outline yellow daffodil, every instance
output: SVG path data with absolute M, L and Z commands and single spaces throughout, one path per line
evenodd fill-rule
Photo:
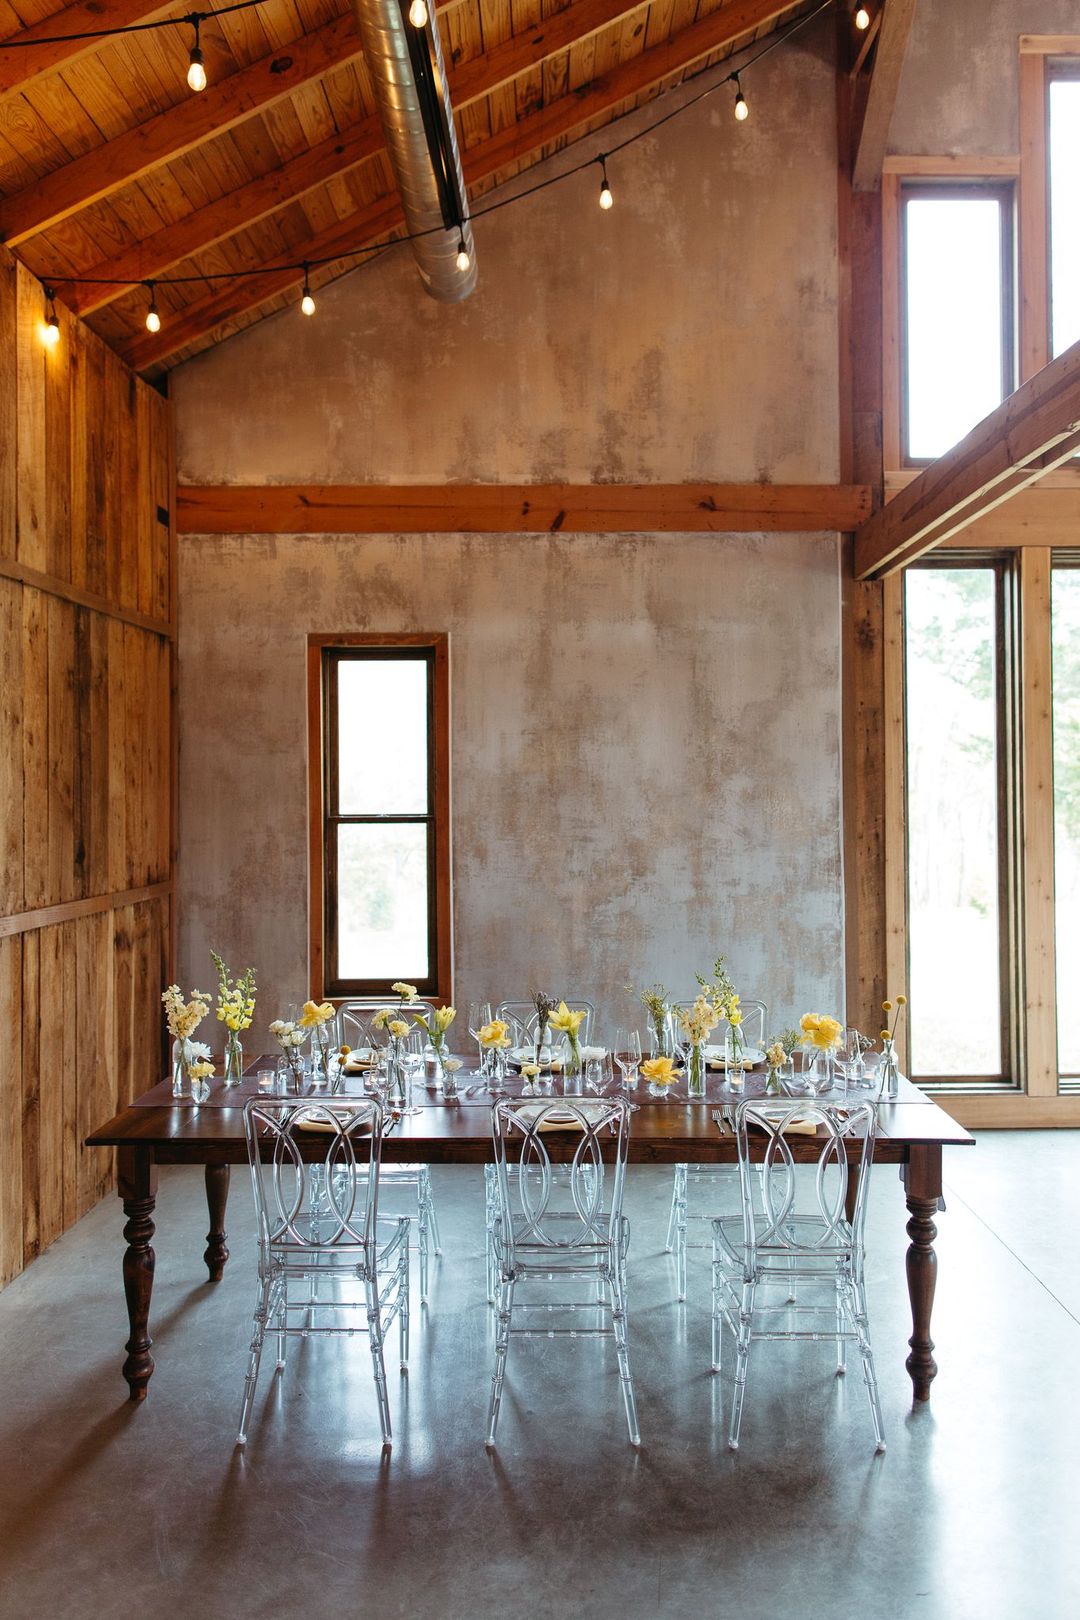
M 667 1056 L 659 1056 L 647 1060 L 641 1064 L 641 1073 L 651 1084 L 662 1087 L 671 1084 L 675 1077 L 673 1060 Z
M 305 1002 L 299 1022 L 302 1027 L 309 1028 L 316 1027 L 331 1020 L 335 1014 L 335 1009 L 329 1001 L 317 1004 L 310 1000 Z

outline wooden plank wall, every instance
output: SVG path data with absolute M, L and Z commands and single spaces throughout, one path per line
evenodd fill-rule
M 0 247 L 0 1286 L 98 1201 L 113 1183 L 112 1155 L 80 1146 L 85 1135 L 161 1072 L 159 995 L 172 960 L 174 577 L 170 416 L 167 401 L 133 375 L 92 333 L 60 309 L 61 342 L 51 351 L 42 343 L 43 297 L 38 283 Z

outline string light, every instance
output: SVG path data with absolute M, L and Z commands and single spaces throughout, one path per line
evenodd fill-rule
M 45 286 L 43 290 L 46 298 L 46 314 L 45 323 L 42 330 L 42 338 L 47 347 L 53 348 L 59 343 L 61 334 L 59 320 L 55 306 L 54 293 L 51 287 Z
M 599 207 L 606 212 L 613 207 L 614 199 L 609 183 L 606 170 L 606 155 L 601 155 L 599 159 L 602 175 L 598 201 Z
M 456 257 L 456 266 L 459 271 L 464 274 L 470 269 L 471 263 L 471 259 L 465 244 L 463 232 L 459 236 L 458 250 Z
M 196 93 L 205 90 L 207 82 L 203 53 L 200 46 L 200 30 L 201 18 L 199 14 L 192 14 L 191 20 L 194 30 L 194 41 L 190 52 L 187 82 L 191 90 Z
M 304 281 L 300 306 L 302 313 L 306 316 L 312 316 L 315 311 L 315 302 L 310 289 L 308 267 L 306 263 L 303 267 L 304 273 Z
M 409 22 L 417 29 L 422 29 L 427 25 L 429 13 L 425 0 L 412 0 L 408 13 Z
M 854 21 L 855 27 L 861 31 L 865 31 L 869 27 L 870 21 L 870 14 L 866 6 L 859 6 L 856 11 L 854 17 Z
M 731 76 L 737 90 L 734 106 L 734 115 L 737 121 L 745 121 L 749 116 L 749 107 L 742 90 L 739 74 L 735 73 Z
M 155 334 L 161 330 L 161 320 L 156 304 L 155 285 L 153 281 L 146 283 L 150 301 L 145 321 L 146 330 Z

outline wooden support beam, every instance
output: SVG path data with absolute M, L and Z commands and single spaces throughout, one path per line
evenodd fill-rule
M 853 159 L 852 184 L 856 192 L 878 190 L 893 112 L 915 12 L 917 0 L 885 0 L 864 112 Z
M 336 486 L 179 486 L 177 504 L 177 532 L 191 534 L 544 533 L 814 532 L 849 529 L 853 515 L 870 511 L 870 491 L 862 486 L 731 484 L 637 485 L 484 485 Z
M 773 0 L 736 0 L 569 94 L 552 101 L 463 153 L 464 176 L 470 186 L 527 156 L 679 72 L 787 9 Z M 120 350 L 135 369 L 148 370 L 221 325 L 256 308 L 304 279 L 300 271 L 270 271 L 232 284 L 180 310 L 157 334 L 139 334 Z M 312 260 L 355 251 L 399 228 L 403 217 L 396 197 L 383 197 L 324 231 L 308 233 L 294 242 L 294 256 Z
M 22 88 L 33 80 L 101 47 L 103 40 L 59 41 L 56 36 L 123 27 L 152 20 L 172 10 L 170 5 L 155 4 L 150 0 L 77 0 L 72 4 L 0 41 L 0 97 Z
M 379 115 L 373 114 L 274 169 L 102 261 L 84 268 L 82 273 L 105 285 L 75 285 L 65 292 L 62 281 L 56 283 L 70 308 L 85 315 L 113 301 L 135 282 L 160 275 L 170 267 L 244 229 L 329 180 L 385 151 Z M 487 53 L 449 71 L 452 103 L 457 111 L 512 82 L 516 77 L 616 21 L 642 9 L 642 0 L 578 0 L 534 29 L 510 39 Z
M 1068 460 L 1080 446 L 1080 341 L 1021 386 L 949 452 L 936 461 L 861 527 L 856 538 L 855 566 L 857 578 L 881 577 L 911 562 Z
M 288 43 L 197 95 L 189 96 L 167 111 L 131 129 L 36 181 L 32 186 L 0 202 L 0 237 L 10 248 L 127 185 L 154 168 L 177 157 L 292 94 L 299 87 L 358 55 L 361 49 L 351 14 L 337 17 L 318 30 Z

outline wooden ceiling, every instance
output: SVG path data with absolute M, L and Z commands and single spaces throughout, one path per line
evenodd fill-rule
M 196 96 L 186 87 L 190 29 L 163 29 L 92 43 L 5 50 L 4 42 L 33 32 L 41 37 L 187 14 L 191 6 L 156 7 L 150 0 L 0 0 L 0 238 L 42 279 L 67 275 L 118 278 L 106 286 L 57 286 L 57 295 L 136 368 L 152 376 L 295 300 L 300 273 L 280 270 L 229 283 L 205 279 L 210 273 L 321 258 L 401 230 L 399 205 L 350 8 L 339 0 L 275 0 L 201 25 L 209 88 Z M 438 0 L 439 18 L 471 200 L 679 83 L 686 75 L 744 48 L 809 7 L 760 0 Z M 161 332 L 146 331 L 147 291 L 129 284 L 164 275 L 195 277 L 181 286 L 158 286 Z M 316 287 L 356 261 L 336 261 L 311 276 Z

